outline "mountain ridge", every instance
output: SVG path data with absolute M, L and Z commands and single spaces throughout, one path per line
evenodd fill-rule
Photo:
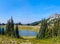
M 50 23 L 54 23 L 52 22 L 57 19 L 59 16 L 60 18 L 60 14 L 54 13 L 56 14 L 53 14 L 46 19 L 47 20 L 49 20 L 46 22 Z M 37 21 L 26 25 L 33 25 L 33 26 L 37 25 L 41 25 L 41 20 L 39 21 Z

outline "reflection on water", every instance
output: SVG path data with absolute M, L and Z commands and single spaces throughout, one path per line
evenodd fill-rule
M 36 36 L 37 34 L 38 33 L 33 31 L 27 30 L 19 30 L 19 35 L 22 36 Z M 0 34 L 2 30 L 0 27 Z M 6 28 L 3 29 L 6 30 Z
M 19 33 L 20 36 L 36 36 L 37 34 L 37 32 L 26 30 L 20 30 Z

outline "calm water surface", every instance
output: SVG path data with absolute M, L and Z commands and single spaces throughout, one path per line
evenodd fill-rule
M 36 36 L 37 34 L 38 33 L 33 31 L 27 30 L 19 30 L 19 35 L 22 36 Z M 2 31 L 1 27 L 0 29 L 0 33 Z M 6 30 L 6 28 L 3 29 Z

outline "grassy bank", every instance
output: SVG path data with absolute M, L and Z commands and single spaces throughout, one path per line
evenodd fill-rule
M 27 30 L 39 32 L 40 26 L 26 26 L 18 25 L 19 30 Z M 2 27 L 6 27 L 6 25 L 4 26 L 0 26 Z M 17 25 L 13 26 L 16 27 L 16 26 Z
M 19 28 L 19 30 L 27 30 L 39 32 L 40 26 L 18 26 Z
M 60 39 L 57 37 L 46 39 L 42 40 L 34 39 L 36 38 L 32 39 L 22 39 L 12 38 L 4 35 L 0 35 L 0 44 L 6 44 L 4 43 L 9 44 L 60 44 Z

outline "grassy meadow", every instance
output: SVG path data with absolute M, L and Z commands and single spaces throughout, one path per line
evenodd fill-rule
M 8 36 L 2 35 L 0 35 L 0 44 L 60 44 L 60 39 L 59 41 L 60 38 L 58 37 L 50 38 L 41 40 L 35 39 L 37 38 L 29 39 L 24 39 L 12 38 Z

